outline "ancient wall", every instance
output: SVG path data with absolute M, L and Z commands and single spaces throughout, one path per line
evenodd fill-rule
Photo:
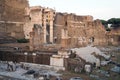
M 28 7 L 29 5 L 27 0 L 0 0 L 0 32 L 4 32 L 8 34 L 10 36 L 17 38 L 24 38 L 23 28 L 23 24 L 25 23 L 23 23 L 25 19 L 24 20 L 25 11 L 25 7 Z
M 23 27 L 24 23 L 18 22 L 15 23 L 11 22 L 7 22 L 3 23 L 5 22 L 0 22 L 0 32 L 8 33 L 6 34 L 9 36 L 11 36 L 18 39 L 23 38 L 24 38 L 24 36 Z
M 54 39 L 56 44 L 61 44 L 63 48 L 64 47 L 78 47 L 85 46 L 92 43 L 92 44 L 97 45 L 104 45 L 106 43 L 106 39 L 105 30 L 100 21 L 98 20 L 96 20 L 94 21 L 92 16 L 79 16 L 74 14 L 58 13 L 57 13 L 55 18 L 54 27 L 54 35 L 55 39 Z M 69 35 L 65 38 L 63 38 L 62 34 L 67 35 Z M 63 30 L 67 30 L 67 32 L 63 32 Z
M 60 44 L 61 40 L 61 30 L 64 28 L 65 22 L 64 14 L 60 13 L 57 13 L 55 16 L 54 24 L 53 33 L 54 31 L 53 37 L 54 35 L 54 43 L 59 44 Z
M 9 21 L 22 22 L 24 21 L 25 7 L 28 7 L 29 5 L 27 0 L 0 0 L 0 10 L 1 16 L 2 14 L 1 20 L 5 21 Z
M 93 37 L 94 39 L 93 44 L 96 45 L 107 45 L 106 42 L 106 37 L 107 37 L 105 33 L 106 33 L 106 31 L 103 26 L 99 20 L 96 20 L 92 22 L 92 24 L 91 26 L 88 22 L 88 27 L 91 27 L 89 28 L 88 29 L 88 34 L 86 35 L 90 36 L 87 38 L 89 38 Z M 86 32 L 87 32 L 87 31 L 86 30 Z
M 5 43 L 9 43 L 8 44 L 12 43 L 16 43 L 17 42 L 16 39 L 10 36 L 9 36 L 5 33 L 4 32 L 0 32 L 0 46 Z M 1 49 L 0 48 L 0 50 L 1 50 Z M 3 49 L 2 48 L 2 50 L 3 50 Z
M 35 57 L 32 53 L 28 53 L 26 56 L 24 53 L 16 52 L 12 53 L 14 52 L 5 52 L 7 51 L 3 52 L 5 51 L 0 51 L 1 55 L 0 53 L 0 60 L 3 61 L 8 61 L 19 62 L 23 62 L 34 63 L 39 64 L 50 65 L 50 58 L 52 55 L 52 53 L 43 52 L 41 53 L 36 54 L 36 55 Z
M 29 39 L 30 37 L 29 33 L 31 32 L 33 27 L 34 27 L 35 24 L 41 25 L 42 26 L 44 30 L 43 29 L 44 33 L 44 38 L 43 36 L 44 40 L 44 43 L 53 43 L 53 23 L 55 12 L 53 9 L 49 8 L 47 8 L 39 6 L 34 6 L 32 7 L 26 8 L 26 12 L 25 19 L 26 20 L 25 23 L 24 30 L 25 38 Z
M 107 41 L 108 45 L 120 45 L 120 27 L 116 28 L 112 28 L 111 31 L 107 31 L 106 33 L 107 37 Z
M 0 0 L 0 22 L 3 18 L 5 7 L 4 3 L 5 5 L 5 0 Z
M 42 8 L 39 6 L 35 6 L 33 7 L 29 7 L 24 10 L 26 10 L 25 19 L 24 30 L 25 38 L 28 39 L 30 38 L 30 32 L 32 32 L 32 30 L 35 24 L 41 25 L 42 27 L 42 11 L 41 13 Z
M 33 50 L 39 50 L 41 46 L 42 46 L 44 42 L 44 37 L 43 39 L 44 36 L 43 27 L 39 25 L 35 25 L 33 28 L 33 30 L 34 31 L 30 32 L 30 48 L 31 52 Z

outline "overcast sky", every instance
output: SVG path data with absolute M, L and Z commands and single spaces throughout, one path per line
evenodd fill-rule
M 79 15 L 91 15 L 95 18 L 93 19 L 103 19 L 107 20 L 114 17 L 116 18 L 120 18 L 120 0 L 29 0 L 30 7 L 31 6 L 37 6 L 39 5 L 45 7 L 49 7 L 54 9 L 58 12 L 62 12 L 75 13 Z

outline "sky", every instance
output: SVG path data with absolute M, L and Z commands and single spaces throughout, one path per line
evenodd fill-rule
M 74 13 L 78 15 L 91 15 L 95 18 L 93 19 L 102 19 L 107 20 L 111 18 L 120 18 L 120 0 L 29 0 L 30 7 L 31 6 L 40 6 L 52 8 L 56 10 L 56 12 L 61 12 Z

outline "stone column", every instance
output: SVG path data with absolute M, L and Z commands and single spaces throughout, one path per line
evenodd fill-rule
M 51 20 L 50 23 L 50 42 L 53 43 L 53 20 Z
M 61 32 L 62 33 L 61 38 L 61 46 L 64 48 L 68 46 L 68 31 L 64 29 L 62 29 Z
M 33 34 L 35 33 L 31 32 L 30 33 L 30 41 L 29 39 L 30 42 L 29 43 L 30 51 L 33 51 L 34 49 L 34 38 Z
M 36 63 L 36 53 L 32 53 L 33 59 L 33 63 Z
M 23 62 L 27 62 L 27 57 L 28 53 L 26 51 L 24 54 L 25 57 L 25 61 Z
M 46 20 L 44 18 L 44 43 L 46 43 Z

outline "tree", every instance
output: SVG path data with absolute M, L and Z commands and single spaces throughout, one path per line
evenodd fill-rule
M 106 30 L 110 30 L 108 28 L 108 24 L 112 24 L 111 27 L 116 28 L 120 27 L 120 18 L 112 18 L 106 21 L 107 20 L 100 20 L 106 29 Z
M 17 42 L 20 43 L 28 43 L 30 41 L 24 38 L 22 39 L 18 39 Z
M 103 24 L 105 28 L 107 28 L 107 24 L 108 24 L 106 20 L 100 20 L 102 24 Z
M 105 25 L 107 24 L 107 21 L 105 20 L 100 20 L 104 26 Z
M 120 18 L 112 18 L 108 20 L 107 23 L 112 24 L 120 24 Z

